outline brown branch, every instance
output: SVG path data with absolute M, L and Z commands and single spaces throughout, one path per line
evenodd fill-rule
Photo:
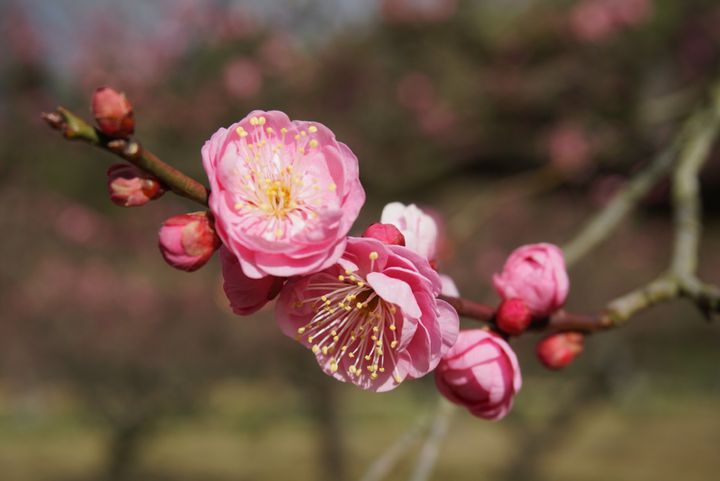
M 598 315 L 567 312 L 561 309 L 549 317 L 535 321 L 530 328 L 534 330 L 551 331 L 578 331 L 590 333 L 614 327 L 613 321 L 606 312 Z M 451 297 L 442 295 L 439 297 L 452 305 L 461 316 L 489 324 L 495 326 L 495 307 L 460 297 Z
M 208 202 L 208 189 L 199 182 L 164 162 L 151 152 L 143 148 L 138 141 L 127 139 L 113 139 L 104 135 L 81 118 L 63 107 L 58 107 L 55 112 L 41 114 L 41 116 L 51 128 L 59 131 L 66 139 L 83 141 L 112 153 L 118 156 L 155 176 L 168 188 L 177 194 L 206 206 Z

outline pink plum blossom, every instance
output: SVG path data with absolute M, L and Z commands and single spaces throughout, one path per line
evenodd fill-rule
M 381 392 L 396 388 L 403 380 L 419 378 L 432 371 L 455 341 L 459 327 L 458 314 L 449 304 L 436 298 L 440 290 L 440 278 L 425 259 L 403 246 L 385 244 L 375 239 L 349 237 L 345 252 L 337 263 L 316 274 L 291 279 L 283 289 L 276 304 L 276 317 L 283 332 L 312 350 L 323 370 L 340 381 L 351 382 L 364 389 Z
M 220 249 L 220 257 L 222 265 L 223 283 L 223 289 L 230 302 L 233 312 L 238 315 L 249 315 L 260 309 L 270 300 L 276 297 L 286 279 L 269 276 L 259 279 L 248 278 L 243 272 L 235 256 L 223 246 Z
M 171 217 L 164 222 L 159 233 L 159 247 L 162 255 L 166 262 L 175 268 L 187 271 L 194 271 L 203 266 L 210 258 L 216 249 L 220 247 L 220 242 L 211 224 L 207 212 L 195 212 Z
M 366 197 L 360 182 L 357 158 L 346 145 L 337 141 L 330 130 L 316 122 L 290 121 L 284 113 L 255 111 L 227 129 L 221 127 L 202 148 L 203 163 L 211 185 L 210 208 L 214 215 L 216 229 L 225 246 L 236 256 L 245 275 L 256 280 L 266 276 L 287 277 L 317 272 L 334 264 L 344 251 L 345 238 Z
M 414 204 L 406 205 L 399 202 L 393 202 L 385 206 L 382 212 L 380 222 L 384 224 L 391 224 L 396 226 L 404 236 L 406 247 L 412 250 L 432 263 L 436 260 L 439 233 L 436 221 L 429 215 L 424 212 Z
M 504 417 L 511 409 L 514 397 L 521 388 L 522 382 L 520 370 L 517 358 L 510 346 L 498 335 L 482 329 L 461 331 L 455 344 L 442 359 L 435 373 L 435 378 L 438 389 L 448 400 L 465 407 L 475 416 L 490 420 L 498 420 Z
M 566 270 L 563 254 L 560 248 L 552 244 L 542 243 L 522 246 L 514 251 L 508 258 L 501 273 L 493 275 L 493 283 L 496 290 L 503 300 L 515 298 L 521 299 L 530 310 L 534 316 L 539 317 L 547 316 L 562 306 L 566 300 L 569 288 L 569 281 Z
M 398 228 L 404 239 L 404 245 L 429 261 L 432 267 L 436 269 L 440 238 L 440 221 L 423 211 L 414 204 L 406 205 L 399 202 L 393 202 L 385 206 L 381 215 L 381 223 L 393 225 Z M 446 296 L 459 297 L 459 291 L 452 278 L 441 273 L 441 293 Z

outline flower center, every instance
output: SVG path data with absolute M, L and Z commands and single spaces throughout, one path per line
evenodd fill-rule
M 286 142 L 289 129 L 281 128 L 279 134 L 270 127 L 265 127 L 266 117 L 254 117 L 250 119 L 251 126 L 250 133 L 242 127 L 237 127 L 237 133 L 243 141 L 238 143 L 238 164 L 232 169 L 237 181 L 235 192 L 235 209 L 248 219 L 248 229 L 269 240 L 285 238 L 313 223 L 318 217 L 319 210 L 331 204 L 329 198 L 336 190 L 335 184 L 330 182 L 326 185 L 300 165 L 310 150 L 318 148 L 318 142 L 313 136 L 318 130 L 313 126 L 296 134 L 293 142 Z
M 395 319 L 398 311 L 395 305 L 380 298 L 359 273 L 347 270 L 333 279 L 328 276 L 318 276 L 306 287 L 312 296 L 296 303 L 297 308 L 310 303 L 315 311 L 311 321 L 297 330 L 299 340 L 304 336 L 315 354 L 320 354 L 329 359 L 329 370 L 334 373 L 342 369 L 352 378 L 369 377 L 372 381 L 388 370 L 395 370 L 395 351 L 399 343 Z M 402 379 L 397 372 L 393 372 L 394 380 L 399 383 Z M 377 253 L 373 252 L 369 256 L 373 260 L 377 257 Z

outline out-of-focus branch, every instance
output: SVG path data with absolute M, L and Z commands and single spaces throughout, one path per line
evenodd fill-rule
M 653 186 L 669 172 L 677 153 L 677 146 L 674 145 L 661 153 L 643 170 L 632 179 L 607 205 L 604 209 L 586 223 L 578 235 L 565 245 L 563 249 L 567 265 L 571 266 L 586 255 L 595 247 L 608 237 L 634 207 L 650 190 Z
M 673 203 L 675 236 L 672 256 L 668 272 L 651 282 L 611 302 L 607 307 L 614 324 L 622 324 L 637 312 L 660 302 L 683 296 L 690 299 L 708 316 L 716 316 L 720 311 L 720 289 L 702 282 L 696 277 L 701 228 L 700 182 L 699 177 L 700 169 L 708 157 L 720 130 L 720 83 L 711 93 L 711 103 L 710 107 L 694 115 L 685 127 L 690 133 L 684 140 L 679 152 L 679 157 L 673 172 Z
M 113 153 L 118 156 L 157 177 L 164 185 L 177 194 L 206 206 L 208 202 L 208 189 L 199 182 L 164 162 L 148 150 L 144 149 L 138 141 L 126 139 L 113 139 L 104 135 L 81 118 L 63 107 L 58 107 L 55 112 L 43 113 L 42 117 L 50 127 L 61 132 L 64 137 L 69 140 L 79 140 Z
M 377 458 L 371 465 L 359 481 L 380 481 L 386 478 L 387 476 L 405 454 L 413 448 L 420 437 L 425 434 L 429 427 L 429 416 L 423 415 L 418 419 L 414 425 L 399 438 L 388 448 L 383 450 L 382 455 Z
M 429 480 L 436 462 L 442 442 L 447 434 L 452 414 L 455 410 L 455 407 L 445 400 L 441 398 L 428 435 L 424 443 L 418 456 L 414 471 L 409 481 L 425 481 Z
M 611 235 L 634 206 L 664 174 L 673 167 L 673 198 L 675 237 L 673 253 L 668 272 L 654 280 L 610 302 L 604 311 L 597 315 L 578 314 L 561 311 L 533 326 L 537 329 L 556 331 L 575 330 L 588 333 L 606 329 L 624 324 L 635 314 L 658 303 L 680 297 L 686 297 L 694 301 L 706 315 L 717 315 L 720 311 L 720 288 L 701 282 L 696 275 L 701 228 L 699 171 L 707 158 L 720 130 L 720 82 L 712 92 L 710 106 L 697 110 L 685 124 L 670 148 L 659 155 L 645 170 L 640 173 L 563 248 L 568 265 L 578 260 Z M 494 316 L 494 307 L 461 298 L 443 297 L 463 316 L 492 324 Z

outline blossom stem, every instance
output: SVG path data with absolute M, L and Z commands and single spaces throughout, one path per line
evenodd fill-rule
M 177 194 L 206 206 L 208 202 L 208 189 L 199 182 L 161 160 L 151 152 L 143 148 L 138 141 L 130 139 L 113 139 L 105 135 L 81 118 L 63 107 L 58 107 L 55 112 L 43 113 L 41 116 L 51 128 L 59 131 L 67 140 L 80 140 L 113 153 L 156 177 L 168 188 Z
M 534 330 L 551 331 L 578 331 L 589 333 L 600 331 L 614 327 L 613 317 L 607 312 L 596 315 L 591 314 L 573 313 L 561 310 L 548 317 L 537 321 L 530 328 Z M 495 324 L 495 307 L 459 297 L 440 296 L 440 298 L 452 305 L 461 316 L 493 325 Z

